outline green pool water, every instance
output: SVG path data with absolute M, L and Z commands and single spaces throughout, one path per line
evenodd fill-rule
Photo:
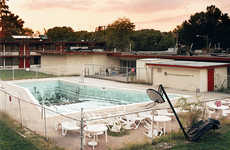
M 44 104 L 47 106 L 60 106 L 65 107 L 65 110 L 79 110 L 83 107 L 85 109 L 91 109 L 100 108 L 108 106 L 123 105 L 147 102 L 151 101 L 145 92 L 133 90 L 128 90 L 114 88 L 102 87 L 83 85 L 61 80 L 52 80 L 50 81 L 36 81 L 30 82 L 16 83 L 17 85 L 28 89 L 35 98 L 40 104 Z M 174 98 L 178 97 L 178 95 L 169 95 L 170 98 Z

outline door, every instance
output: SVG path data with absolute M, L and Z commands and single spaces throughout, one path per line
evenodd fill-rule
M 210 68 L 209 70 L 208 68 L 208 91 L 214 91 L 214 68 Z
M 26 68 L 30 68 L 30 58 L 26 58 L 25 62 L 25 66 Z
M 24 58 L 19 58 L 19 68 L 24 68 Z

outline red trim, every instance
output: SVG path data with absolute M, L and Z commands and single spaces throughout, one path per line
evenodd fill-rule
M 10 55 L 6 56 L 0 56 L 0 58 L 8 58 L 17 57 L 15 58 L 19 57 L 19 55 L 15 55 L 9 56 Z M 31 55 L 28 57 L 40 56 L 42 55 Z M 27 56 L 22 56 L 25 57 Z
M 208 91 L 214 91 L 214 69 L 212 68 L 210 69 L 208 69 L 208 75 L 207 73 L 208 79 Z
M 145 54 L 129 54 L 115 53 L 111 53 L 111 56 L 118 57 L 122 57 L 135 58 L 139 59 L 148 58 L 161 58 L 168 59 L 183 60 L 187 60 L 192 61 L 190 60 L 199 61 L 208 61 L 225 62 L 230 62 L 230 57 L 224 57 L 208 56 L 176 56 L 162 55 L 154 54 L 156 55 L 152 54 L 147 55 Z
M 50 55 L 51 54 L 62 55 L 60 54 L 65 55 L 93 55 L 97 54 L 95 55 L 99 54 L 103 55 L 107 55 L 110 56 L 108 55 L 114 53 L 112 52 L 105 52 L 107 51 L 101 52 L 95 52 L 91 51 L 87 52 L 80 51 L 82 52 L 69 52 L 63 51 L 63 53 L 59 53 L 61 52 L 57 50 L 52 51 L 54 50 L 49 50 L 51 51 L 44 51 L 46 52 L 41 51 L 37 52 L 42 54 L 45 55 Z
M 147 62 L 147 65 L 152 66 L 157 66 L 170 67 L 185 68 L 200 69 L 210 68 L 225 67 L 230 66 L 230 64 L 217 65 L 205 66 L 191 66 L 181 65 L 177 65 L 163 64 L 148 64 Z

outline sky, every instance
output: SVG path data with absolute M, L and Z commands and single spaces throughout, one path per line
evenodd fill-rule
M 112 23 L 119 18 L 125 17 L 130 19 L 136 26 L 136 30 L 143 29 L 152 29 L 169 32 L 173 30 L 177 25 L 181 25 L 183 21 L 188 20 L 191 15 L 197 12 L 205 11 L 207 6 L 214 5 L 221 9 L 222 13 L 228 13 L 230 17 L 230 0 L 9 0 L 8 4 L 10 11 L 20 16 L 25 22 L 24 27 L 28 27 L 36 31 L 42 32 L 46 29 L 52 28 L 56 26 L 65 26 L 72 27 L 76 31 L 86 30 L 89 31 L 95 31 L 95 28 L 99 26 L 105 26 Z

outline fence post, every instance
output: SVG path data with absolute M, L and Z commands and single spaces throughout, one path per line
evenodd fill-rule
M 81 130 L 80 134 L 81 140 L 80 150 L 83 150 L 84 148 L 83 144 L 84 146 L 84 135 L 83 131 L 84 125 L 84 119 L 83 112 L 83 108 L 81 108 Z
M 20 121 L 21 129 L 23 126 L 22 121 L 22 117 L 21 106 L 20 99 L 18 99 L 19 109 Z
M 93 63 L 93 77 L 95 77 L 95 69 L 94 71 L 95 68 Z
M 44 105 L 43 104 L 44 114 L 44 129 L 46 140 L 48 140 L 47 134 L 47 130 L 46 119 L 46 109 Z
M 126 69 L 126 82 L 128 82 L 129 75 L 128 74 L 128 66 Z
M 0 110 L 1 111 L 3 112 L 3 107 L 4 93 L 2 91 L 1 87 L 2 88 L 1 86 L 0 90 L 1 88 L 0 92 L 2 92 L 0 94 L 1 98 L 0 103 L 1 104 L 0 107 L 1 105 Z
M 152 111 L 152 115 L 151 128 L 151 137 L 152 141 L 151 139 L 152 142 L 154 140 L 153 135 L 153 127 L 154 115 L 154 108 Z
M 82 68 L 82 70 L 80 76 L 80 80 L 83 84 L 84 83 L 85 69 L 85 65 L 83 63 Z
M 4 92 L 4 98 L 5 104 L 5 108 L 4 112 L 6 113 L 7 107 L 7 93 Z
M 14 68 L 13 66 L 12 73 L 12 77 L 14 81 Z
M 38 77 L 38 67 L 36 67 L 36 80 Z

